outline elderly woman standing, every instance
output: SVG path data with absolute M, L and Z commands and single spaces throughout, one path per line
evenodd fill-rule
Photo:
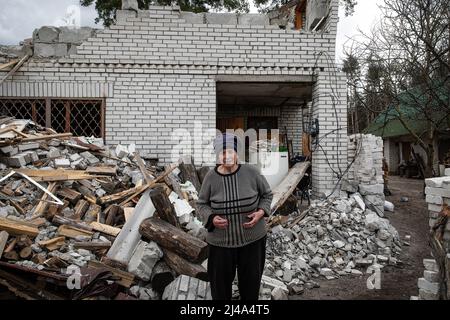
M 206 240 L 209 244 L 208 271 L 211 287 L 212 299 L 217 300 L 232 300 L 232 283 L 237 271 L 240 296 L 242 300 L 257 300 L 265 262 L 266 238 L 266 229 L 264 217 L 269 216 L 272 197 L 272 193 L 267 181 L 254 166 L 239 163 L 238 154 L 240 139 L 235 135 L 227 133 L 215 139 L 214 146 L 218 165 L 205 176 L 199 195 L 198 206 L 199 216 L 208 231 Z

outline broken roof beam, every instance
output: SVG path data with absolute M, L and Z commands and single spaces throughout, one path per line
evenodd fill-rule
M 21 60 L 17 62 L 11 70 L 0 80 L 0 84 L 2 84 L 7 78 L 11 76 L 27 61 L 30 56 L 31 55 L 25 55 Z

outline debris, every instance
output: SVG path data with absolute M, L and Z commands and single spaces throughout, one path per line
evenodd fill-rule
M 156 243 L 153 242 L 147 243 L 141 240 L 136 247 L 130 260 L 128 264 L 128 272 L 132 273 L 141 279 L 146 281 L 150 280 L 151 273 L 153 268 L 158 261 L 163 255 L 163 253 Z
M 402 202 L 408 202 L 409 200 L 409 198 L 407 197 L 401 197 L 400 200 Z
M 162 298 L 164 300 L 211 300 L 211 295 L 210 288 L 207 282 L 194 278 L 185 275 L 181 275 L 178 277 L 165 288 Z
M 384 209 L 387 211 L 394 212 L 394 204 L 386 200 L 384 203 Z

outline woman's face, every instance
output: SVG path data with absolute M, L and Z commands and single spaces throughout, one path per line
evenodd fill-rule
M 236 164 L 237 164 L 238 160 L 237 153 L 234 149 L 226 149 L 221 153 L 219 153 L 218 160 L 218 164 L 222 165 L 226 167 L 231 167 Z

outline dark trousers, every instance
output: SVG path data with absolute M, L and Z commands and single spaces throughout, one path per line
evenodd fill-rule
M 209 245 L 208 266 L 208 275 L 210 280 L 212 300 L 231 300 L 232 296 L 232 286 L 237 270 L 239 291 L 241 300 L 258 300 L 261 280 L 263 273 L 265 261 L 266 245 L 266 236 L 261 239 L 242 247 L 234 248 L 228 248 Z

